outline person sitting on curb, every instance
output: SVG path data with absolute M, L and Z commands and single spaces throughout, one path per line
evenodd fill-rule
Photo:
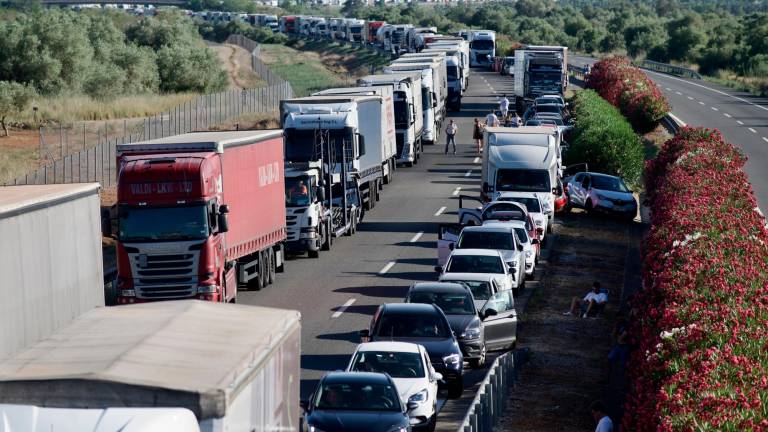
M 613 432 L 613 424 L 611 418 L 607 415 L 605 406 L 602 401 L 594 401 L 590 406 L 590 412 L 592 416 L 597 423 L 596 427 L 595 432 Z
M 592 290 L 581 299 L 578 297 L 573 297 L 569 311 L 565 312 L 564 315 L 577 315 L 577 309 L 581 310 L 581 309 L 586 308 L 582 314 L 582 318 L 586 318 L 594 311 L 596 312 L 598 307 L 604 306 L 608 299 L 606 294 L 601 291 L 601 286 L 599 282 L 595 281 L 593 284 Z

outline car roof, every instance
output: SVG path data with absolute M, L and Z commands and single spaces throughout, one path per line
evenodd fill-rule
M 458 283 L 453 283 L 442 282 L 438 283 L 433 283 L 426 286 L 416 286 L 411 288 L 409 292 L 429 292 L 452 293 L 462 293 L 466 292 L 466 288 L 462 285 Z
M 475 226 L 467 226 L 463 228 L 462 232 L 496 232 L 506 233 L 510 231 L 501 224 L 494 226 L 485 225 Z
M 389 377 L 385 373 L 365 372 L 340 372 L 329 372 L 323 377 L 323 381 L 325 384 L 340 383 L 357 383 L 364 382 L 369 383 L 390 384 L 391 382 Z
M 483 226 L 503 226 L 510 225 L 514 228 L 521 228 L 526 229 L 526 222 L 518 220 L 511 220 L 502 222 L 500 221 L 491 220 L 484 222 Z
M 433 314 L 439 311 L 438 310 L 437 306 L 431 304 L 413 303 L 389 303 L 383 305 L 383 311 L 386 313 L 424 313 Z
M 440 276 L 441 280 L 455 280 L 460 281 L 464 280 L 471 281 L 479 281 L 490 282 L 494 280 L 495 276 L 489 274 L 479 273 L 446 273 Z
M 419 353 L 419 345 L 413 343 L 389 341 L 381 341 L 377 342 L 372 342 L 362 343 L 357 346 L 356 351 L 361 352 L 383 351 L 396 352 Z
M 457 249 L 453 251 L 452 256 L 490 256 L 501 257 L 500 253 L 496 250 L 484 249 Z

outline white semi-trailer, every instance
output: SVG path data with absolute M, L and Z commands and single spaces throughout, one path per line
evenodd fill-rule
M 0 290 L 3 299 L 0 303 L 0 360 L 47 337 L 83 313 L 105 305 L 103 268 L 99 184 L 71 184 L 12 186 L 0 188 L 0 270 L 5 278 Z

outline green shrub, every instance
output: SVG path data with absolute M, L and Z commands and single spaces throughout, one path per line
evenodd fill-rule
M 643 143 L 619 110 L 591 90 L 585 90 L 577 93 L 573 100 L 573 116 L 575 120 L 570 149 L 566 154 L 566 164 L 587 162 L 589 170 L 619 176 L 631 185 L 638 186 L 644 163 Z

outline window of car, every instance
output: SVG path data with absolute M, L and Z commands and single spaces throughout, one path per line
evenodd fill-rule
M 615 177 L 599 176 L 594 176 L 592 185 L 593 189 L 603 190 L 607 191 L 622 192 L 626 193 L 630 191 L 629 190 L 621 179 Z
M 385 312 L 381 317 L 378 329 L 377 335 L 381 337 L 420 338 L 449 338 L 450 332 L 446 323 L 439 314 L 433 313 L 425 314 L 389 313 Z
M 540 105 L 536 106 L 536 112 L 540 112 L 544 113 L 544 112 L 561 114 L 561 112 L 560 108 L 556 105 L 553 105 L 548 104 L 544 105 Z
M 464 284 L 468 287 L 472 294 L 475 300 L 488 300 L 491 295 L 491 286 L 489 282 L 483 281 L 456 281 Z
M 383 411 L 401 411 L 398 393 L 393 385 L 361 382 L 359 383 L 324 383 L 318 390 L 314 399 L 316 409 L 325 410 Z
M 460 249 L 479 249 L 502 250 L 513 250 L 515 247 L 513 240 L 509 233 L 501 232 L 475 231 L 466 231 L 462 233 L 457 246 Z
M 446 315 L 475 315 L 475 308 L 472 299 L 468 292 L 440 292 L 416 291 L 409 294 L 407 302 L 414 303 L 434 304 L 440 308 Z
M 590 177 L 588 176 L 584 176 L 583 180 L 581 182 L 582 187 L 585 188 L 589 188 L 590 186 Z
M 488 301 L 484 307 L 485 310 L 492 309 L 499 313 L 505 312 L 513 309 L 513 301 L 511 295 L 511 290 L 503 290 L 494 294 Z
M 504 274 L 505 272 L 501 258 L 497 256 L 467 255 L 455 255 L 450 258 L 446 271 L 452 273 L 493 273 Z
M 425 376 L 422 358 L 419 353 L 370 351 L 365 351 L 361 352 L 357 352 L 349 370 L 359 372 L 372 372 L 387 373 L 393 378 L 417 378 Z
M 541 212 L 541 209 L 539 201 L 537 198 L 527 197 L 506 197 L 502 199 L 505 201 L 517 202 L 522 204 L 526 206 L 527 210 L 530 212 L 537 213 Z
M 527 244 L 529 241 L 528 233 L 525 229 L 516 227 L 517 228 L 514 228 L 516 234 L 519 242 L 523 244 Z

